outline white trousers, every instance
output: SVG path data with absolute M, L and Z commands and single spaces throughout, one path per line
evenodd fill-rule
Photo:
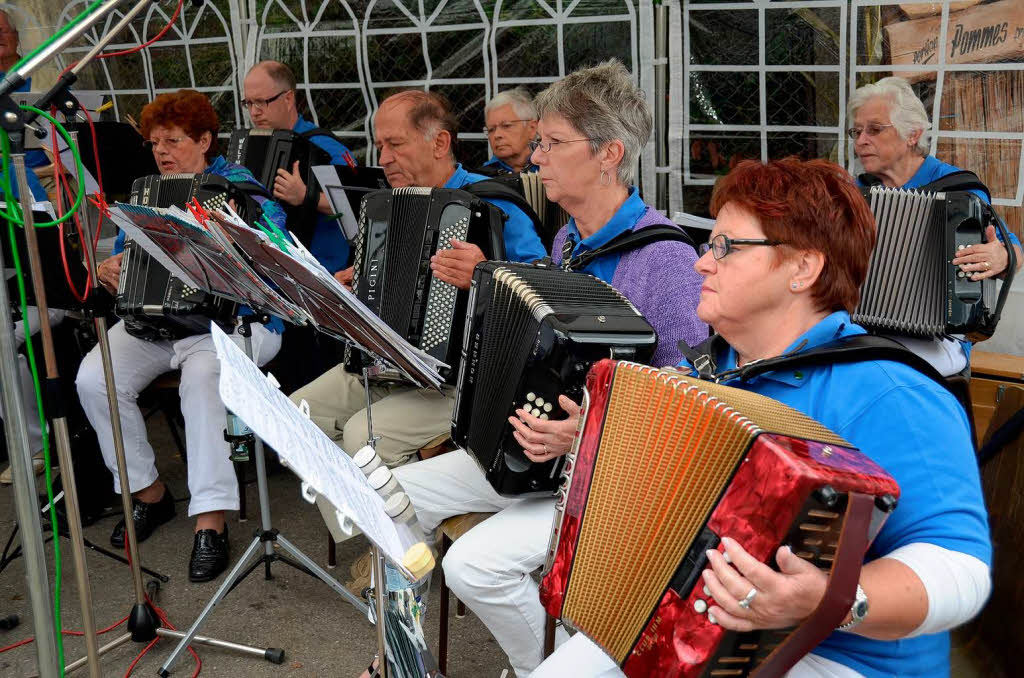
M 226 412 L 219 395 L 219 363 L 210 334 L 198 335 L 174 341 L 149 342 L 129 335 L 120 321 L 107 332 L 121 421 L 130 491 L 137 492 L 153 484 L 158 478 L 154 452 L 148 440 L 143 415 L 136 401 L 140 392 L 162 373 L 177 369 L 181 370 L 179 391 L 184 422 L 188 463 L 188 484 L 191 497 L 189 515 L 222 510 L 238 510 L 239 504 L 237 484 L 223 433 L 226 425 Z M 77 374 L 76 384 L 82 406 L 98 437 L 105 463 L 114 475 L 114 491 L 121 493 L 101 357 L 98 345 L 84 359 Z M 258 324 L 252 324 L 252 345 L 256 364 L 263 365 L 275 356 L 281 346 L 281 336 Z M 244 338 L 234 332 L 231 337 L 244 351 Z
M 568 675 L 577 678 L 625 678 L 624 674 L 618 666 L 607 654 L 588 638 L 581 633 L 577 633 L 560 647 L 531 674 L 530 678 L 563 678 Z M 804 657 L 786 674 L 786 678 L 863 678 L 860 673 L 839 663 L 812 654 Z
M 30 448 L 33 454 L 42 450 L 42 430 L 37 412 L 35 392 L 32 377 L 27 358 L 19 353 L 17 357 L 19 369 L 21 396 L 25 409 Z M 25 340 L 26 336 L 31 336 L 40 330 L 38 308 L 34 306 L 29 306 L 26 319 L 17 321 L 14 326 L 15 345 L 20 346 Z M 58 309 L 48 309 L 48 318 L 51 328 L 59 325 L 65 317 L 65 311 Z M 45 377 L 45 368 L 44 359 L 41 353 L 35 356 L 41 382 Z M 3 402 L 0 398 L 0 419 L 4 417 Z M 25 320 L 28 321 L 28 332 L 25 331 Z
M 546 614 L 539 600 L 538 586 L 530 574 L 544 564 L 554 515 L 555 499 L 546 497 L 522 499 L 501 496 L 491 486 L 477 463 L 463 450 L 456 450 L 430 459 L 393 469 L 394 475 L 409 496 L 424 531 L 431 537 L 444 518 L 469 512 L 498 512 L 462 536 L 450 548 L 442 560 L 447 586 L 483 621 L 508 657 L 519 678 L 527 676 L 542 662 Z M 559 629 L 556 644 L 567 639 L 565 632 Z

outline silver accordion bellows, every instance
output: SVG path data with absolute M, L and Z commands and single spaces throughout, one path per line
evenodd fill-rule
M 994 332 L 1010 280 L 1000 281 L 991 278 L 976 282 L 951 262 L 960 248 L 985 242 L 985 229 L 992 224 L 1007 238 L 1005 230 L 990 206 L 975 194 L 963 191 L 929 192 L 873 186 L 866 194 L 878 226 L 878 238 L 871 257 L 859 304 L 852 317 L 854 322 L 879 333 L 927 338 L 961 333 L 976 341 L 987 338 Z

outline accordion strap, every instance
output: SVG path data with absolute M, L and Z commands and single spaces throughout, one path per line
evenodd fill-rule
M 614 238 L 604 245 L 593 250 L 586 251 L 568 260 L 563 260 L 562 266 L 568 270 L 582 270 L 592 261 L 599 257 L 614 253 L 621 253 L 641 248 L 649 244 L 661 241 L 675 241 L 682 242 L 696 249 L 690 236 L 677 226 L 659 225 L 628 232 Z
M 748 381 L 759 375 L 775 371 L 790 370 L 800 367 L 821 366 L 879 360 L 903 363 L 923 374 L 958 396 L 949 382 L 930 364 L 895 340 L 880 336 L 867 334 L 853 336 L 807 351 L 792 352 L 781 356 L 754 361 L 735 369 L 717 373 L 714 358 L 726 344 L 718 334 L 694 348 L 680 344 L 683 354 L 697 370 L 700 378 L 718 381 L 735 377 Z
M 498 199 L 507 201 L 512 203 L 526 214 L 533 222 L 535 230 L 539 233 L 542 228 L 541 220 L 532 206 L 521 192 L 510 186 L 499 178 L 491 178 L 465 185 L 460 188 L 473 196 L 484 199 Z M 515 180 L 520 181 L 517 174 Z
M 780 678 L 805 655 L 810 652 L 838 627 L 853 604 L 864 556 L 869 544 L 869 534 L 874 507 L 874 497 L 863 493 L 851 492 L 848 497 L 847 507 L 833 564 L 823 598 L 813 613 L 798 626 L 751 674 L 751 678 Z

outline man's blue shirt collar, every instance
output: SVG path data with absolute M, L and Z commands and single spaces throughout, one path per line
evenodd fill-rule
M 461 188 L 468 183 L 471 183 L 468 177 L 469 172 L 463 168 L 462 163 L 457 163 L 455 167 L 455 171 L 452 175 L 446 182 L 443 187 L 451 189 Z
M 492 155 L 490 159 L 483 164 L 484 167 L 495 165 L 501 169 L 511 173 L 516 173 L 517 171 L 511 166 L 496 156 Z M 525 172 L 535 172 L 539 170 L 538 166 L 529 162 L 528 162 L 522 171 Z

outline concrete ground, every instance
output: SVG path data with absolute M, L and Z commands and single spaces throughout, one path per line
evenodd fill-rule
M 372 659 L 376 645 L 375 629 L 358 611 L 326 585 L 281 563 L 274 563 L 272 581 L 264 580 L 262 566 L 247 578 L 219 604 L 201 631 L 202 635 L 262 647 L 281 647 L 287 651 L 282 666 L 201 646 L 202 676 L 349 677 L 356 678 Z M 177 517 L 140 546 L 142 564 L 170 577 L 161 587 L 158 602 L 178 629 L 191 625 L 224 578 L 201 585 L 187 582 L 187 565 L 192 543 L 193 522 L 187 517 L 187 501 L 179 501 Z M 316 562 L 326 567 L 326 532 L 316 508 L 300 499 L 298 481 L 286 470 L 269 477 L 273 526 Z M 499 678 L 508 663 L 482 622 L 470 613 L 457 620 L 452 607 L 448 676 Z M 128 567 L 97 553 L 86 551 L 97 627 L 101 629 L 125 617 L 134 601 Z M 11 631 L 0 631 L 0 648 L 32 636 L 33 628 L 22 557 L 0 572 L 0 617 L 17 613 L 22 623 Z M 185 471 L 161 417 L 152 417 L 149 425 L 162 476 L 176 498 L 187 497 Z M 64 565 L 62 609 L 64 629 L 79 629 L 81 616 L 68 540 L 60 541 Z M 247 547 L 258 524 L 257 490 L 254 482 L 248 485 L 249 521 L 240 524 L 235 513 L 229 517 L 233 564 Z M 0 676 L 12 678 L 36 674 L 36 654 L 31 644 L 0 654 Z M 144 648 L 129 641 L 102 657 L 102 676 L 123 676 L 132 660 Z M 349 577 L 349 565 L 368 548 L 364 537 L 358 537 L 337 546 L 338 567 L 330 572 L 342 583 Z M 154 676 L 176 643 L 163 638 L 139 663 L 132 675 Z M 12 487 L 3 485 L 0 489 L 0 545 L 6 542 L 16 524 Z M 84 529 L 86 538 L 107 548 L 116 515 Z M 439 595 L 430 595 L 425 634 L 436 655 Z M 85 654 L 81 638 L 65 636 L 65 655 L 69 662 Z M 190 676 L 194 671 L 194 660 L 186 653 L 175 665 L 172 676 Z M 100 637 L 100 646 L 124 633 L 124 625 Z M 53 545 L 47 545 L 52 572 Z M 88 676 L 88 671 L 80 670 L 70 675 Z

